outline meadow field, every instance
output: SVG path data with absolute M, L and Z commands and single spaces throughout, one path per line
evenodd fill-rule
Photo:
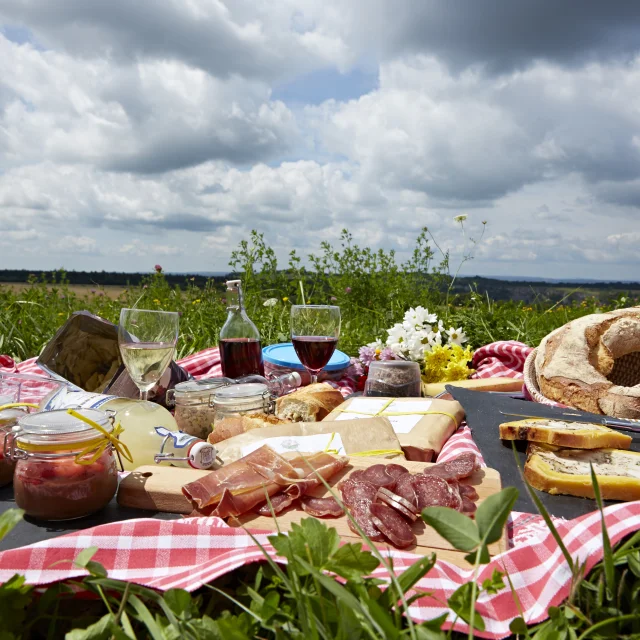
M 412 257 L 404 263 L 398 262 L 393 251 L 376 251 L 354 244 L 346 229 L 337 248 L 323 242 L 316 254 L 309 256 L 310 267 L 303 267 L 301 257 L 293 250 L 286 266 L 281 265 L 261 234 L 254 232 L 231 253 L 229 267 L 243 279 L 248 313 L 260 330 L 264 345 L 289 340 L 289 306 L 301 302 L 338 304 L 341 308 L 343 321 L 339 349 L 356 356 L 359 347 L 378 338 L 386 339 L 386 330 L 399 320 L 408 308 L 422 305 L 442 318 L 446 327 L 462 327 L 474 348 L 498 340 L 518 340 L 534 346 L 553 329 L 581 315 L 638 304 L 638 298 L 620 293 L 616 296 L 589 295 L 579 288 L 567 290 L 563 298 L 552 300 L 542 294 L 530 300 L 495 300 L 479 293 L 471 282 L 463 292 L 451 271 L 447 252 L 437 259 L 426 229 L 418 236 Z M 21 360 L 37 355 L 72 312 L 85 310 L 117 323 L 121 307 L 135 307 L 179 311 L 181 315 L 178 357 L 216 345 L 219 331 L 226 317 L 224 286 L 210 279 L 201 287 L 187 277 L 181 286 L 169 285 L 159 264 L 140 284 L 128 287 L 69 284 L 64 270 L 45 281 L 32 278 L 28 284 L 0 284 L 0 352 Z

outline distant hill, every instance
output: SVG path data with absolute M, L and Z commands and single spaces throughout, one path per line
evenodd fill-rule
M 468 276 L 456 278 L 452 292 L 459 294 L 468 294 L 473 290 L 494 300 L 519 300 L 527 303 L 540 302 L 556 302 L 571 294 L 571 300 L 581 300 L 592 296 L 604 301 L 623 295 L 630 295 L 637 298 L 640 294 L 640 282 L 615 282 L 581 279 L 554 280 L 530 277 L 503 277 Z M 140 284 L 150 273 L 139 273 L 70 271 L 65 274 L 70 285 L 121 286 L 134 286 Z M 171 285 L 185 286 L 188 282 L 202 287 L 209 279 L 221 283 L 236 274 L 219 272 L 199 272 L 193 273 L 164 273 L 168 281 Z M 46 279 L 49 283 L 57 273 L 52 271 L 0 270 L 0 283 L 27 283 L 29 278 Z

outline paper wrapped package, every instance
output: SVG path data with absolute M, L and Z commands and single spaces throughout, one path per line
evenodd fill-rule
M 303 453 L 312 453 L 323 451 L 344 455 L 393 459 L 404 459 L 399 440 L 387 419 L 376 417 L 363 420 L 350 420 L 331 423 L 321 422 L 303 422 L 282 424 L 254 429 L 217 443 L 218 456 L 225 464 L 236 460 L 265 444 L 280 453 L 298 452 Z
M 329 422 L 336 423 L 361 419 L 370 420 L 374 415 L 388 420 L 400 443 L 406 459 L 416 461 L 431 462 L 441 450 L 444 444 L 458 428 L 465 415 L 462 406 L 456 401 L 416 398 L 383 398 L 357 397 L 350 398 L 324 418 L 323 423 Z
M 38 365 L 56 379 L 69 382 L 76 387 L 85 391 L 115 395 L 120 397 L 139 398 L 138 388 L 128 374 L 122 363 L 118 343 L 118 329 L 116 325 L 86 311 L 74 312 L 45 347 L 37 360 Z M 166 391 L 178 383 L 189 379 L 190 375 L 173 361 L 158 383 L 149 393 L 149 399 L 165 406 Z

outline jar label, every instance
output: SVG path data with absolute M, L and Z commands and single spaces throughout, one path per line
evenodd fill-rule
M 345 450 L 341 437 L 339 433 L 326 433 L 302 436 L 282 436 L 267 438 L 253 442 L 242 447 L 240 452 L 243 457 L 265 445 L 267 445 L 277 453 L 281 454 L 294 452 L 299 453 L 315 453 L 324 451 L 340 455 L 345 455 Z
M 97 409 L 112 400 L 117 398 L 117 396 L 100 394 L 82 391 L 75 391 L 69 392 L 63 388 L 58 392 L 51 396 L 43 408 L 45 411 L 78 407 L 83 408 Z

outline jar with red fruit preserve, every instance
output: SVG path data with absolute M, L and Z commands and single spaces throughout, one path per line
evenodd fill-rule
M 12 432 L 9 447 L 12 459 L 16 462 L 14 477 L 14 491 L 16 505 L 24 510 L 27 516 L 44 520 L 68 520 L 84 517 L 101 509 L 108 504 L 116 493 L 118 481 L 114 444 L 112 419 L 104 412 L 92 409 L 47 411 L 33 414 L 21 418 Z

